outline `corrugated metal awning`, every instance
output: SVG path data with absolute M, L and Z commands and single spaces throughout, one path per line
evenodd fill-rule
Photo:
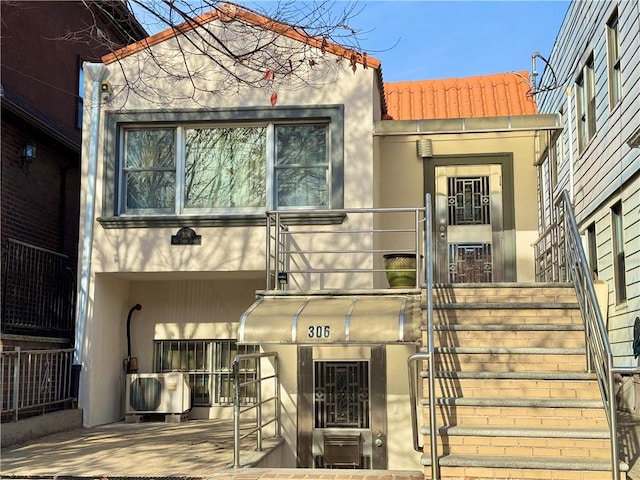
M 238 334 L 238 344 L 257 344 L 274 343 L 278 344 L 355 343 L 414 343 L 420 340 L 420 295 L 378 295 L 332 296 L 323 295 L 311 296 L 274 296 L 259 297 L 254 303 L 241 317 Z

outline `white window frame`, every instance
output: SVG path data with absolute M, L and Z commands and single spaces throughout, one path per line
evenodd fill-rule
M 616 8 L 607 23 L 607 60 L 610 109 L 613 109 L 619 102 L 622 96 L 622 88 L 621 67 L 620 54 L 619 31 L 619 22 L 618 9 Z
M 595 106 L 595 87 L 594 56 L 592 52 L 585 62 L 576 81 L 576 107 L 578 134 L 578 139 L 579 153 L 583 152 L 596 131 Z
M 625 247 L 624 238 L 624 223 L 623 206 L 622 201 L 617 201 L 611 208 L 611 214 L 612 230 L 611 234 L 612 248 L 612 256 L 614 275 L 614 286 L 616 299 L 616 303 L 619 304 L 626 302 L 627 298 L 626 277 Z

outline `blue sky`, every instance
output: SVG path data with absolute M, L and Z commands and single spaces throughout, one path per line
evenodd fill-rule
M 531 54 L 537 51 L 544 57 L 548 58 L 568 7 L 569 1 L 458 1 L 375 1 L 361 2 L 362 10 L 349 26 L 364 31 L 370 31 L 363 45 L 371 55 L 381 60 L 385 81 L 399 81 L 462 77 L 522 70 L 531 71 Z M 538 61 L 538 71 L 542 73 L 543 62 Z
M 525 70 L 531 72 L 531 55 L 537 51 L 547 59 L 570 2 L 563 0 L 477 0 L 473 1 L 451 0 L 360 0 L 348 2 L 336 0 L 334 7 L 341 11 L 354 4 L 355 17 L 351 18 L 349 26 L 359 32 L 362 49 L 372 56 L 381 60 L 384 81 L 401 81 L 463 77 Z M 278 3 L 271 0 L 235 0 L 261 12 Z M 542 74 L 543 62 L 538 61 L 538 72 Z M 155 33 L 153 26 L 146 25 L 150 33 Z M 292 0 L 279 0 L 286 3 Z

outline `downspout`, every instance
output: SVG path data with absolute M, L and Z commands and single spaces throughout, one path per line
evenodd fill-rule
M 567 87 L 566 91 L 567 99 L 567 112 L 568 130 L 569 146 L 568 151 L 569 173 L 569 195 L 571 202 L 573 202 L 574 194 L 574 173 L 573 150 L 573 140 L 572 109 L 572 91 L 571 87 Z
M 107 73 L 105 64 L 85 62 L 84 71 L 88 73 L 92 82 L 91 97 L 91 109 L 89 135 L 89 150 L 87 159 L 88 165 L 86 180 L 86 195 L 83 228 L 83 240 L 80 254 L 81 260 L 79 268 L 78 297 L 74 359 L 74 365 L 82 367 L 84 361 L 83 353 L 88 306 L 89 282 L 91 271 L 91 265 L 96 195 L 96 186 L 100 117 L 100 106 L 102 98 L 101 85 Z

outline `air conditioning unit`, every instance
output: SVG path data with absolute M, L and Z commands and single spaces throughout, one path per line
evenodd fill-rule
M 188 374 L 180 372 L 171 372 L 169 373 L 136 373 L 127 375 L 126 390 L 126 403 L 125 414 L 132 414 L 159 413 L 164 414 L 181 414 L 187 412 L 191 407 L 191 395 Z

